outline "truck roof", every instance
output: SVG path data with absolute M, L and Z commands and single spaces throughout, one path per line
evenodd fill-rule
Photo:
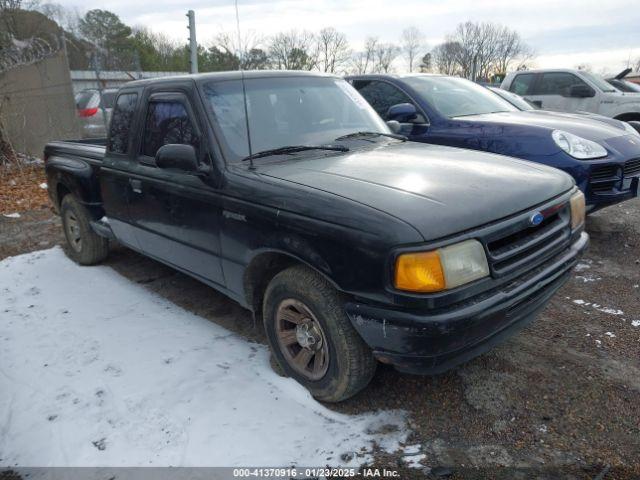
M 215 72 L 196 74 L 190 74 L 162 77 L 137 80 L 127 83 L 122 87 L 134 87 L 145 86 L 150 84 L 172 82 L 177 82 L 187 80 L 192 80 L 198 82 L 209 80 L 237 80 L 241 79 L 243 74 L 245 79 L 288 77 L 298 76 L 303 77 L 318 77 L 339 78 L 339 76 L 332 74 L 316 72 L 293 70 L 251 70 L 249 71 L 233 71 Z

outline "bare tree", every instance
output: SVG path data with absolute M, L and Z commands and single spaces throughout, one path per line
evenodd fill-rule
M 500 35 L 497 40 L 498 42 L 494 67 L 495 73 L 504 74 L 508 71 L 513 63 L 517 61 L 520 65 L 529 61 L 534 55 L 533 50 L 523 42 L 518 32 L 511 30 L 506 27 L 500 27 Z
M 414 65 L 420 54 L 425 49 L 424 35 L 417 27 L 409 27 L 402 32 L 401 41 L 401 47 L 407 61 L 410 73 L 414 71 Z
M 238 37 L 237 33 L 222 32 L 217 35 L 211 43 L 211 47 L 216 47 L 226 54 L 236 56 L 239 60 L 239 64 L 242 69 L 251 69 L 264 68 L 264 65 L 256 65 L 256 58 L 261 51 L 261 56 L 265 56 L 263 48 L 265 41 L 263 36 L 251 30 Z
M 321 29 L 316 36 L 316 40 L 317 44 L 316 49 L 318 53 L 318 67 L 321 71 L 335 73 L 346 65 L 351 55 L 351 53 L 346 35 L 336 30 L 332 27 Z
M 448 41 L 436 46 L 431 53 L 432 55 L 432 60 L 438 72 L 447 75 L 456 75 L 460 74 L 460 67 L 458 63 L 458 59 L 460 55 L 461 46 L 458 42 Z
M 378 47 L 379 41 L 377 37 L 368 37 L 365 42 L 364 49 L 355 53 L 352 58 L 351 66 L 352 65 L 351 71 L 356 74 L 364 74 L 371 73 L 374 69 L 376 62 L 376 52 Z
M 393 62 L 398 56 L 401 50 L 399 46 L 390 43 L 382 44 L 380 42 L 375 50 L 375 64 L 373 70 L 377 73 L 389 73 L 392 69 Z
M 518 60 L 517 68 L 528 62 L 533 56 L 533 52 L 522 40 L 518 33 L 506 27 L 492 23 L 476 23 L 468 21 L 457 26 L 453 34 L 446 37 L 445 47 L 434 50 L 435 63 L 438 67 L 449 71 L 455 70 L 461 75 L 474 80 L 480 78 L 488 80 L 493 74 L 504 74 Z M 453 65 L 449 55 L 453 55 L 454 60 Z
M 287 32 L 282 32 L 277 34 L 270 40 L 268 49 L 269 57 L 273 67 L 278 69 L 299 70 L 311 70 L 316 67 L 318 57 L 314 40 L 314 36 L 311 32 L 305 31 L 300 32 L 295 30 Z

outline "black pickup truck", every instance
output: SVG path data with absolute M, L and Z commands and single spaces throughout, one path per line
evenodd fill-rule
M 71 258 L 85 266 L 105 259 L 111 239 L 184 272 L 222 292 L 262 318 L 272 351 L 281 368 L 323 401 L 341 401 L 367 386 L 379 360 L 407 372 L 430 374 L 441 372 L 480 354 L 526 325 L 566 280 L 589 240 L 584 230 L 584 198 L 568 175 L 547 167 L 492 154 L 408 142 L 393 133 L 351 86 L 338 77 L 300 72 L 230 72 L 130 82 L 118 92 L 107 140 L 90 142 L 52 142 L 44 150 L 50 197 L 61 216 Z

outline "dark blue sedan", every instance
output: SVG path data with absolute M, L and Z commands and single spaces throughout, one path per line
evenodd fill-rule
M 413 74 L 409 75 L 373 75 L 351 76 L 346 78 L 373 107 L 397 132 L 408 136 L 409 140 L 485 151 L 507 155 L 559 168 L 573 176 L 580 189 L 585 193 L 588 209 L 592 211 L 640 195 L 640 134 L 627 123 L 599 116 L 595 118 L 585 115 L 535 110 L 522 110 L 485 88 L 465 79 L 437 75 Z

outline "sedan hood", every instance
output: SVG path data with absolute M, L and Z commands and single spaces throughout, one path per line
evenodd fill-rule
M 552 130 L 562 130 L 593 141 L 603 141 L 628 134 L 621 122 L 604 117 L 600 118 L 587 115 L 555 112 L 540 110 L 504 112 L 459 117 L 457 120 L 506 125 L 521 125 L 527 127 L 535 126 Z
M 354 151 L 344 155 L 288 161 L 259 167 L 260 173 L 343 197 L 396 217 L 413 226 L 427 240 L 434 240 L 498 220 L 537 205 L 565 192 L 574 186 L 572 178 L 556 169 L 503 156 L 468 150 L 406 142 L 402 143 L 381 145 L 372 149 Z

